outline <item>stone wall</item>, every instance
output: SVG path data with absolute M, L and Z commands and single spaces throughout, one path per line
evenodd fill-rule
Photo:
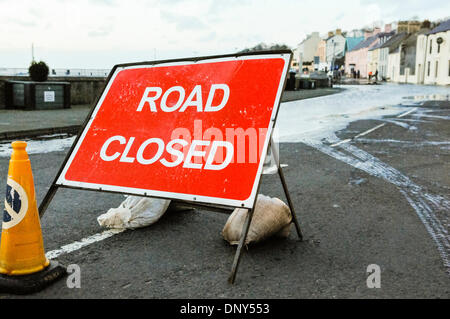
M 62 81 L 71 83 L 71 105 L 90 104 L 94 103 L 103 90 L 107 78 L 99 77 L 49 77 L 48 80 L 51 81 Z M 29 77 L 19 76 L 0 76 L 0 109 L 5 109 L 5 86 L 4 84 L 6 80 L 26 81 L 31 79 Z

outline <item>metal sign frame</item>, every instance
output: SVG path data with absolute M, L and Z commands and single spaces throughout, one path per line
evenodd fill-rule
M 295 225 L 298 236 L 302 241 L 302 234 L 279 160 L 278 155 L 274 147 L 272 136 L 281 101 L 281 95 L 286 84 L 290 64 L 292 57 L 292 50 L 277 50 L 275 51 L 264 51 L 223 55 L 168 60 L 148 61 L 135 63 L 119 64 L 114 66 L 106 80 L 105 86 L 102 92 L 97 99 L 79 131 L 75 140 L 65 158 L 56 176 L 39 207 L 39 216 L 43 216 L 59 187 L 103 192 L 118 193 L 148 197 L 168 199 L 176 203 L 182 203 L 186 206 L 214 211 L 229 213 L 236 208 L 247 208 L 248 212 L 232 266 L 232 270 L 229 279 L 229 283 L 234 283 L 243 247 L 248 234 L 260 186 L 263 166 L 269 147 L 271 149 L 282 185 L 292 216 L 292 221 Z M 88 188 L 80 185 L 61 183 L 60 177 L 64 171 L 69 160 L 74 156 L 76 149 L 81 143 L 82 139 L 88 130 L 90 124 L 95 117 L 96 112 L 101 106 L 102 99 L 105 97 L 114 78 L 117 73 L 126 68 L 142 66 L 171 65 L 180 65 L 180 63 L 192 63 L 217 61 L 228 58 L 240 58 L 244 57 L 255 58 L 270 55 L 279 55 L 283 57 L 289 54 L 289 58 L 280 82 L 274 107 L 272 113 L 267 135 L 261 155 L 260 164 L 255 179 L 251 199 L 249 203 L 243 203 L 240 201 L 230 205 L 219 201 L 211 202 L 206 199 L 197 200 L 198 196 L 190 198 L 177 198 L 160 196 L 146 192 L 141 193 L 117 191 L 102 187 L 92 187 Z

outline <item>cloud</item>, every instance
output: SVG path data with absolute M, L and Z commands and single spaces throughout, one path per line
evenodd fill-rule
M 163 19 L 170 24 L 175 24 L 177 32 L 178 31 L 191 30 L 204 29 L 208 26 L 200 20 L 200 19 L 194 16 L 190 16 L 176 15 L 168 11 L 164 10 L 162 11 L 161 12 L 161 18 Z
M 161 59 L 197 55 L 219 54 L 237 51 L 263 42 L 285 44 L 292 47 L 303 40 L 306 35 L 317 30 L 322 35 L 331 30 L 339 28 L 345 31 L 372 25 L 373 21 L 382 20 L 388 23 L 402 19 L 409 19 L 415 15 L 432 20 L 442 18 L 450 12 L 450 2 L 445 0 L 412 0 L 398 3 L 391 0 L 304 0 L 300 1 L 284 0 L 134 0 L 77 0 L 0 0 L 0 51 L 9 49 L 22 50 L 28 55 L 30 43 L 35 43 L 38 52 L 47 52 L 43 56 L 50 64 L 69 67 L 77 53 L 79 66 L 105 67 L 121 62 L 153 58 Z M 18 58 L 11 54 L 0 60 L 4 66 L 19 67 Z M 24 59 L 22 64 L 28 66 L 28 59 Z M 101 54 L 95 55 L 99 50 L 103 50 Z
M 16 25 L 18 25 L 24 27 L 29 28 L 37 26 L 37 24 L 35 21 L 22 19 L 20 18 L 9 18 L 8 20 L 12 23 Z
M 213 31 L 205 35 L 198 38 L 199 41 L 204 42 L 208 42 L 214 40 L 216 37 L 216 33 L 217 32 Z
M 379 7 L 383 13 L 383 19 L 387 21 L 393 20 L 410 19 L 417 17 L 420 19 L 429 19 L 433 20 L 441 16 L 443 12 L 450 10 L 450 2 L 443 0 L 429 0 L 425 1 L 421 0 L 408 0 L 407 2 L 386 0 L 360 0 L 361 5 L 371 5 Z
M 89 0 L 89 3 L 97 5 L 116 6 L 117 4 L 116 0 Z
M 93 37 L 103 37 L 109 35 L 111 32 L 111 30 L 96 30 L 88 32 L 88 36 Z
M 103 26 L 93 30 L 92 30 L 88 32 L 88 36 L 93 37 L 103 37 L 107 36 L 111 34 L 113 30 L 113 27 L 111 26 Z

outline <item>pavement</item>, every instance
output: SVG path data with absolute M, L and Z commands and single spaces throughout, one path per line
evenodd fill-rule
M 5 139 L 33 137 L 46 134 L 63 133 L 76 133 L 87 116 L 90 110 L 90 105 L 75 105 L 68 109 L 42 110 L 16 110 L 4 109 L 0 110 L 0 140 Z
M 18 110 L 0 109 L 0 140 L 4 140 L 18 138 L 34 137 L 42 135 L 61 133 L 65 133 L 76 134 L 80 128 L 90 111 L 92 105 L 75 105 L 68 109 L 44 110 Z M 341 92 L 343 88 L 319 88 L 314 90 L 285 91 L 282 97 L 282 101 L 289 101 L 305 99 L 333 94 Z
M 450 298 L 450 265 L 448 259 L 450 248 L 448 244 L 450 183 L 450 125 L 450 101 L 430 101 L 402 116 L 402 126 L 396 115 L 381 120 L 358 120 L 336 133 L 337 140 L 314 143 L 282 143 L 280 147 L 281 161 L 288 165 L 284 170 L 291 197 L 295 205 L 305 239 L 300 243 L 293 228 L 288 239 L 272 239 L 256 245 L 251 245 L 244 251 L 235 285 L 226 283 L 236 249 L 224 241 L 220 233 L 227 220 L 227 215 L 203 210 L 169 211 L 151 227 L 121 232 L 78 249 L 59 255 L 57 259 L 66 265 L 77 264 L 81 270 L 81 288 L 68 288 L 65 280 L 61 280 L 39 293 L 19 298 Z M 95 234 L 105 234 L 95 218 L 123 201 L 123 195 L 64 189 L 59 189 L 42 221 L 46 252 L 55 252 L 67 244 L 79 247 Z M 30 155 L 35 183 L 38 203 L 42 200 L 67 153 L 67 149 Z M 263 175 L 260 192 L 285 200 L 278 175 Z M 373 263 L 381 267 L 381 288 L 367 288 L 367 267 Z M 7 176 L 9 158 L 0 156 L 0 176 Z M 0 298 L 17 298 L 4 293 Z

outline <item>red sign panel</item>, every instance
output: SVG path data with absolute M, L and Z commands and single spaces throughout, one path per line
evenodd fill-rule
M 290 58 L 290 53 L 213 58 L 197 61 L 166 62 L 117 67 L 57 180 L 57 185 L 92 189 L 234 206 L 253 207 L 262 168 L 280 100 Z

